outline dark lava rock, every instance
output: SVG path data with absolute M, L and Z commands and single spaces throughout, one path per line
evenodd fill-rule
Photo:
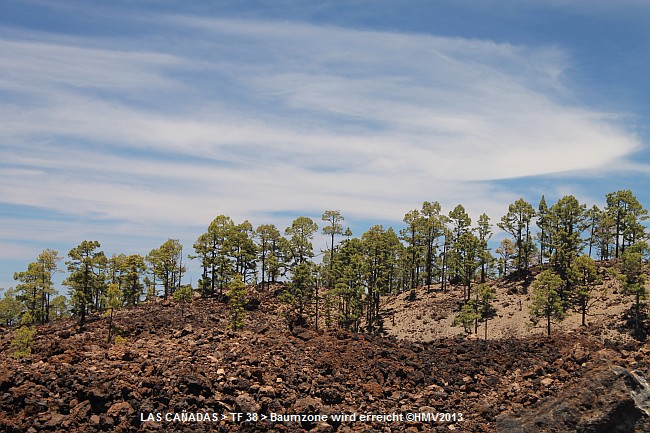
M 497 423 L 497 430 L 501 433 L 555 432 L 614 433 L 637 433 L 648 432 L 650 411 L 650 390 L 644 379 L 622 367 L 610 367 L 606 365 L 601 365 L 595 370 L 584 376 L 582 380 L 562 391 L 559 395 L 547 398 L 529 408 L 499 417 Z

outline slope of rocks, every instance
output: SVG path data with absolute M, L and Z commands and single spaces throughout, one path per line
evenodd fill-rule
M 159 302 L 117 312 L 115 322 L 124 344 L 106 344 L 107 319 L 98 315 L 81 331 L 71 319 L 40 327 L 32 356 L 18 360 L 11 358 L 10 331 L 0 336 L 0 432 L 47 432 L 242 431 L 377 432 L 428 431 L 507 432 L 533 431 L 648 432 L 648 414 L 642 409 L 643 389 L 629 385 L 631 373 L 640 378 L 649 377 L 648 345 L 631 342 L 624 345 L 591 337 L 589 329 L 558 334 L 550 338 L 536 336 L 520 339 L 482 341 L 445 338 L 427 342 L 400 341 L 393 338 L 370 337 L 339 330 L 318 330 L 298 327 L 290 330 L 270 296 L 248 315 L 244 331 L 228 331 L 228 306 L 214 300 L 197 300 L 183 307 L 171 302 Z M 231 413 L 272 414 L 402 414 L 419 412 L 462 414 L 462 421 L 374 421 L 298 420 L 282 421 L 233 419 Z M 184 415 L 186 421 L 164 418 L 168 413 Z M 628 420 L 622 430 L 610 429 L 622 419 Z
M 453 337 L 465 334 L 462 326 L 453 326 L 453 321 L 463 303 L 464 287 L 450 285 L 442 291 L 439 284 L 428 288 L 421 287 L 416 290 L 416 299 L 412 300 L 411 291 L 383 298 L 384 325 L 386 334 L 402 339 L 421 341 L 430 341 L 440 338 Z M 496 298 L 493 302 L 495 313 L 488 323 L 488 338 L 521 338 L 546 333 L 546 328 L 543 319 L 534 325 L 528 309 L 532 302 L 532 292 L 530 285 L 541 269 L 537 266 L 525 279 L 505 278 L 489 282 L 496 290 Z M 624 294 L 619 281 L 608 271 L 612 266 L 612 262 L 599 262 L 599 273 L 603 281 L 593 292 L 594 297 L 585 321 L 589 324 L 596 325 L 595 330 L 606 338 L 624 339 L 630 330 L 625 330 L 625 317 L 632 307 L 634 301 L 632 296 Z M 553 332 L 574 330 L 581 327 L 581 315 L 579 311 L 570 310 L 568 315 L 561 322 L 554 322 L 552 326 Z M 482 328 L 479 333 L 483 337 Z
M 547 399 L 532 410 L 520 410 L 498 417 L 497 424 L 499 432 L 506 433 L 524 433 L 533 431 L 537 432 L 572 431 L 602 433 L 626 433 L 650 431 L 650 388 L 644 378 L 634 372 L 619 366 L 604 365 L 591 371 L 589 376 L 561 390 L 558 394 Z

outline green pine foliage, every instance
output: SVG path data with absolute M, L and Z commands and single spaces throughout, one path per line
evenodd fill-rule
M 246 301 L 246 286 L 241 275 L 237 273 L 230 284 L 229 289 L 227 293 L 230 312 L 229 328 L 234 331 L 244 328 L 246 311 L 245 309 Z
M 597 286 L 603 282 L 598 273 L 595 261 L 586 255 L 581 255 L 574 263 L 572 273 L 575 301 L 581 314 L 581 325 L 586 326 L 586 317 L 590 308 L 593 306 L 594 302 L 602 299 L 606 293 L 606 289 L 597 290 Z
M 470 300 L 463 305 L 458 315 L 454 319 L 452 326 L 463 326 L 466 334 L 471 334 L 473 328 L 476 320 L 480 319 L 480 315 L 477 311 L 477 306 L 475 300 Z
M 488 332 L 488 322 L 490 317 L 492 317 L 495 311 L 494 309 L 493 302 L 496 298 L 496 290 L 493 286 L 486 284 L 480 284 L 477 288 L 477 293 L 478 311 L 480 318 L 484 323 L 484 339 L 487 340 Z M 477 332 L 478 319 L 475 323 L 475 332 Z
M 497 225 L 509 235 L 502 240 L 493 257 L 488 242 L 492 235 L 492 225 L 487 214 L 481 214 L 474 225 L 465 208 L 459 204 L 446 214 L 436 201 L 425 201 L 420 208 L 406 212 L 401 230 L 374 225 L 356 238 L 342 224 L 344 219 L 339 210 L 327 210 L 322 214 L 325 249 L 315 253 L 313 242 L 319 227 L 310 217 L 300 215 L 282 234 L 273 224 L 263 224 L 254 229 L 250 222 L 235 223 L 229 216 L 218 215 L 195 242 L 192 255 L 183 256 L 183 247 L 178 240 L 170 239 L 144 257 L 136 254 L 114 254 L 108 259 L 97 241 L 84 241 L 68 253 L 67 276 L 62 285 L 69 287 L 70 299 L 57 295 L 52 278 L 61 259 L 55 250 L 45 250 L 24 271 L 15 273 L 16 289 L 9 289 L 0 302 L 0 324 L 9 326 L 40 324 L 73 314 L 83 323 L 89 313 L 137 305 L 143 298 L 153 301 L 158 292 L 167 299 L 171 297 L 180 302 L 180 309 L 191 299 L 191 288 L 182 284 L 185 256 L 199 261 L 201 270 L 197 290 L 202 296 L 223 299 L 228 289 L 233 329 L 238 329 L 242 322 L 246 283 L 261 281 L 260 289 L 267 290 L 270 283 L 286 281 L 280 299 L 290 306 L 291 314 L 305 323 L 314 313 L 313 325 L 317 326 L 321 317 L 327 327 L 340 327 L 356 331 L 365 327 L 368 333 L 380 332 L 383 324 L 383 297 L 408 291 L 417 299 L 418 289 L 424 286 L 427 291 L 463 287 L 462 299 L 465 304 L 456 323 L 469 330 L 473 321 L 475 334 L 480 320 L 486 324 L 492 315 L 493 290 L 485 282 L 496 275 L 517 278 L 514 271 L 527 278 L 522 287 L 528 288 L 530 268 L 547 269 L 535 280 L 531 313 L 533 320 L 546 319 L 549 334 L 551 321 L 561 320 L 571 310 L 579 312 L 585 325 L 591 307 L 603 297 L 602 284 L 592 257 L 603 260 L 618 258 L 618 273 L 624 293 L 634 298 L 635 330 L 640 331 L 644 318 L 647 247 L 642 241 L 647 239 L 643 222 L 649 215 L 629 189 L 607 194 L 606 208 L 588 207 L 572 196 L 561 197 L 553 204 L 543 196 L 536 209 L 522 198 L 509 205 Z M 538 233 L 530 233 L 534 224 Z M 241 284 L 244 295 L 238 295 Z
M 534 249 L 530 229 L 530 225 L 535 213 L 533 206 L 522 198 L 509 205 L 507 214 L 502 217 L 498 226 L 513 237 L 516 251 L 516 258 L 515 265 L 520 275 L 528 269 L 531 259 L 531 255 Z
M 621 281 L 623 285 L 624 292 L 628 295 L 633 297 L 634 301 L 634 328 L 636 335 L 640 334 L 642 322 L 642 301 L 647 300 L 646 276 L 643 272 L 643 261 L 644 253 L 648 253 L 648 245 L 644 242 L 640 242 L 631 246 L 623 252 L 621 256 L 620 271 Z
M 114 311 L 122 307 L 123 303 L 123 294 L 118 285 L 113 283 L 109 285 L 107 292 L 105 302 L 107 310 L 108 308 L 107 314 L 109 317 L 109 330 L 107 340 L 110 344 L 113 333 L 114 333 L 113 324 Z
M 193 295 L 193 291 L 192 286 L 188 284 L 182 286 L 174 292 L 173 297 L 175 301 L 182 303 L 188 303 L 192 301 Z
M 152 285 L 161 284 L 163 289 L 163 296 L 165 300 L 172 296 L 175 290 L 180 287 L 182 275 L 186 270 L 182 263 L 182 246 L 178 240 L 169 239 L 158 248 L 151 250 L 146 259 L 150 266 L 151 272 L 154 278 Z
M 560 297 L 560 289 L 563 285 L 563 281 L 561 277 L 552 271 L 546 270 L 539 274 L 537 278 L 533 283 L 533 287 L 532 302 L 530 306 L 530 310 L 531 320 L 535 321 L 538 319 L 546 319 L 547 329 L 547 335 L 551 335 L 551 324 L 553 320 L 563 320 L 565 316 L 565 312 L 563 303 Z
M 557 203 L 550 208 L 550 220 L 549 243 L 551 250 L 551 264 L 554 271 L 561 279 L 562 283 L 557 290 L 565 310 L 570 306 L 574 282 L 572 272 L 575 263 L 585 243 L 581 236 L 586 218 L 586 205 L 580 203 L 575 197 L 570 195 L 560 198 Z
M 192 286 L 188 284 L 189 285 L 184 285 L 175 290 L 172 296 L 175 301 L 179 303 L 180 307 L 181 316 L 183 317 L 183 320 L 185 320 L 185 316 L 184 312 L 186 304 L 190 303 L 193 298 L 193 291 Z
M 72 249 L 68 254 L 70 260 L 66 262 L 70 276 L 62 284 L 69 286 L 72 296 L 73 311 L 79 318 L 80 325 L 84 324 L 87 314 L 92 311 L 99 310 L 101 306 L 101 301 L 107 288 L 106 281 L 106 274 L 102 271 L 106 268 L 107 260 L 103 251 L 97 251 L 100 247 L 100 243 L 96 241 L 83 241 L 80 245 Z
M 58 263 L 62 258 L 58 256 L 58 252 L 50 249 L 46 249 L 39 254 L 37 261 L 29 264 L 27 270 L 23 272 L 18 272 L 14 274 L 14 279 L 20 283 L 16 286 L 16 298 L 22 301 L 24 307 L 29 312 L 35 323 L 44 324 L 48 322 L 51 318 L 51 300 L 58 292 L 54 289 L 53 276 L 57 271 Z
M 13 350 L 13 358 L 20 358 L 28 356 L 32 353 L 32 346 L 34 337 L 36 334 L 36 328 L 33 326 L 21 326 L 15 331 L 15 335 L 11 342 L 11 346 Z
M 280 296 L 280 300 L 284 303 L 289 305 L 292 309 L 292 318 L 300 319 L 304 318 L 306 308 L 313 298 L 315 286 L 315 281 L 314 277 L 315 269 L 315 265 L 311 262 L 303 262 L 296 265 L 293 272 L 292 280 L 286 285 L 285 289 Z
M 285 234 L 289 241 L 287 245 L 288 249 L 287 254 L 290 259 L 292 267 L 304 263 L 314 256 L 312 241 L 315 233 L 318 231 L 318 225 L 312 219 L 302 216 L 294 220 L 291 226 L 285 229 Z
M 20 316 L 22 312 L 22 307 L 21 303 L 14 295 L 14 289 L 10 289 L 5 292 L 4 296 L 0 301 L 0 324 L 8 326 L 11 326 L 18 323 Z

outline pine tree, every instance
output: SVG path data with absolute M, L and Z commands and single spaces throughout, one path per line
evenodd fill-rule
M 563 280 L 563 285 L 558 288 L 560 297 L 566 309 L 570 300 L 573 282 L 571 275 L 572 268 L 582 249 L 584 242 L 580 236 L 584 228 L 586 206 L 582 204 L 573 196 L 563 196 L 556 204 L 552 206 L 550 211 L 551 227 L 549 238 L 553 251 L 551 262 L 554 271 Z
M 178 240 L 169 239 L 158 248 L 150 251 L 146 260 L 150 263 L 154 279 L 154 286 L 156 279 L 163 285 L 163 296 L 166 301 L 180 286 L 182 273 L 186 270 L 182 263 L 182 246 Z
M 403 221 L 407 224 L 406 228 L 400 231 L 401 239 L 407 243 L 406 253 L 409 258 L 408 264 L 410 271 L 410 282 L 411 296 L 415 297 L 415 290 L 419 283 L 419 272 L 422 255 L 422 245 L 423 241 L 421 233 L 426 220 L 420 216 L 420 212 L 416 209 L 408 212 L 404 217 Z
M 619 258 L 622 253 L 624 253 L 626 247 L 631 245 L 638 241 L 642 240 L 644 228 L 641 222 L 648 218 L 648 212 L 642 206 L 633 194 L 631 190 L 621 190 L 606 195 L 607 206 L 606 211 L 611 215 L 614 222 L 615 232 L 615 257 Z
M 314 235 L 318 230 L 317 224 L 311 219 L 302 215 L 292 222 L 292 225 L 285 230 L 285 235 L 290 237 L 288 245 L 292 260 L 292 265 L 295 266 L 306 261 L 314 256 L 312 242 Z
M 331 296 L 337 299 L 338 310 L 337 319 L 338 325 L 344 328 L 358 331 L 359 323 L 363 313 L 363 297 L 365 282 L 365 267 L 364 246 L 359 238 L 345 239 L 334 257 L 332 272 L 335 283 L 333 292 Z
M 460 272 L 460 281 L 465 285 L 465 296 L 467 300 L 469 300 L 471 291 L 471 284 L 474 278 L 476 271 L 480 264 L 480 258 L 482 247 L 478 238 L 469 232 L 465 232 L 460 237 L 457 242 L 458 260 L 458 264 Z
M 108 287 L 106 297 L 106 307 L 109 311 L 109 329 L 107 338 L 107 342 L 110 344 L 113 333 L 113 324 L 114 310 L 121 308 L 123 304 L 122 292 L 117 284 L 111 283 Z
M 459 283 L 462 279 L 462 271 L 460 260 L 460 253 L 458 243 L 461 235 L 470 231 L 471 219 L 466 212 L 464 207 L 459 204 L 451 211 L 450 210 L 448 221 L 450 224 L 451 237 L 448 245 L 446 256 L 447 266 L 449 270 L 450 280 L 454 283 Z
M 328 222 L 329 224 L 323 228 L 323 234 L 331 236 L 330 251 L 330 269 L 333 263 L 334 251 L 334 239 L 335 235 L 343 235 L 343 227 L 341 223 L 344 219 L 339 210 L 326 210 L 322 216 L 322 220 Z
M 445 215 L 441 216 L 442 231 L 442 235 L 444 238 L 443 245 L 443 249 L 438 258 L 440 265 L 440 276 L 441 290 L 446 291 L 447 287 L 447 283 L 449 279 L 449 254 L 452 243 L 452 231 L 446 226 L 449 220 Z
M 530 262 L 530 255 L 533 249 L 533 245 L 530 230 L 530 224 L 535 214 L 533 206 L 521 198 L 509 206 L 507 214 L 501 218 L 501 222 L 497 224 L 501 229 L 508 233 L 513 237 L 516 249 L 517 258 L 516 263 L 517 270 L 520 276 L 528 269 Z
M 433 280 L 434 268 L 436 253 L 438 246 L 438 239 L 443 233 L 443 222 L 440 214 L 441 210 L 441 205 L 437 202 L 429 202 L 425 201 L 422 206 L 421 212 L 422 220 L 421 228 L 423 241 L 425 248 L 425 255 L 424 259 L 425 267 L 425 284 L 429 290 Z
M 88 312 L 100 308 L 100 301 L 106 289 L 104 269 L 105 270 L 107 260 L 103 251 L 97 251 L 100 247 L 100 243 L 96 241 L 83 241 L 80 245 L 70 250 L 69 254 L 70 260 L 66 262 L 70 274 L 63 284 L 69 286 L 72 292 L 72 300 L 75 312 L 79 317 L 80 326 L 84 324 Z
M 549 218 L 549 209 L 544 196 L 543 194 L 538 206 L 537 217 L 536 223 L 540 230 L 538 237 L 540 244 L 540 249 L 539 264 L 543 264 L 547 246 L 548 246 L 548 236 L 550 223 Z
M 315 280 L 314 276 L 315 270 L 315 265 L 311 262 L 305 261 L 296 265 L 293 270 L 293 274 L 291 282 L 287 284 L 280 298 L 281 301 L 291 306 L 293 310 L 292 313 L 291 321 L 297 321 L 302 324 L 305 320 L 305 310 L 313 298 L 315 285 Z
M 594 237 L 593 241 L 599 252 L 599 256 L 600 260 L 609 260 L 612 256 L 612 250 L 614 249 L 615 241 L 615 221 L 611 214 L 606 211 L 600 211 L 596 218 L 596 226 L 594 232 Z
M 126 256 L 122 264 L 122 285 L 123 301 L 126 306 L 136 306 L 140 301 L 144 291 L 143 278 L 146 270 L 146 266 L 144 258 L 137 254 Z
M 20 316 L 22 313 L 22 306 L 20 301 L 14 296 L 15 292 L 13 289 L 8 289 L 5 293 L 3 298 L 0 301 L 0 323 L 7 326 L 11 326 L 16 324 L 19 320 Z
M 488 242 L 492 235 L 492 226 L 490 223 L 490 219 L 486 213 L 480 215 L 478 222 L 477 232 L 480 245 L 480 259 L 479 257 L 481 271 L 480 280 L 481 283 L 485 283 L 488 264 L 493 260 L 488 247 Z
M 39 293 L 38 276 L 38 265 L 35 263 L 30 263 L 26 271 L 22 272 L 15 272 L 13 278 L 20 283 L 16 287 L 18 294 L 18 298 L 26 307 L 27 312 L 32 318 L 36 318 L 38 314 L 37 309 L 40 297 Z
M 215 296 L 217 286 L 219 290 L 218 294 L 220 298 L 224 290 L 228 285 L 235 272 L 234 265 L 231 258 L 230 244 L 230 240 L 235 229 L 235 225 L 229 216 L 219 215 L 209 224 L 206 236 L 202 241 L 207 243 L 207 250 L 209 270 L 210 296 Z
M 69 303 L 66 297 L 62 295 L 58 295 L 52 299 L 50 304 L 51 308 L 51 313 L 53 318 L 58 319 L 68 317 L 69 313 Z
M 387 231 L 380 225 L 375 225 L 362 235 L 362 241 L 365 263 L 364 262 L 365 284 L 367 288 L 366 305 L 366 328 L 370 334 L 378 328 L 379 320 L 380 295 L 391 293 L 396 283 L 396 276 L 398 258 L 403 247 L 394 231 L 390 227 Z
M 596 286 L 602 282 L 597 270 L 594 260 L 590 256 L 582 255 L 576 259 L 573 265 L 572 277 L 574 282 L 576 300 L 581 314 L 581 322 L 582 326 L 586 326 L 586 316 L 595 301 L 600 300 L 604 294 L 603 290 L 598 292 Z
M 22 326 L 16 330 L 15 335 L 11 342 L 11 346 L 13 349 L 13 358 L 20 358 L 28 356 L 32 353 L 32 349 L 33 339 L 37 332 L 36 328 L 33 326 Z
M 515 266 L 511 264 L 514 262 L 515 254 L 516 249 L 514 244 L 509 238 L 505 238 L 500 242 L 500 246 L 496 249 L 496 253 L 500 255 L 499 262 L 499 275 L 504 276 L 508 274 Z
M 255 232 L 255 235 L 258 241 L 258 252 L 261 263 L 261 289 L 264 290 L 267 273 L 270 274 L 270 270 L 273 267 L 268 265 L 270 264 L 277 263 L 277 245 L 281 236 L 274 224 L 263 224 L 258 227 Z M 269 279 L 271 279 L 269 274 Z
M 359 323 L 363 314 L 364 277 L 365 273 L 364 246 L 360 239 L 353 239 L 349 245 L 350 252 L 343 275 L 345 287 L 342 295 L 343 303 L 341 311 L 343 326 L 349 329 L 353 327 L 356 333 L 359 328 Z
M 230 317 L 229 328 L 234 331 L 244 328 L 246 311 L 245 309 L 246 301 L 246 286 L 241 275 L 237 273 L 231 282 L 227 293 L 230 312 Z
M 602 213 L 600 209 L 595 205 L 591 208 L 585 212 L 585 227 L 588 232 L 588 236 L 587 241 L 588 251 L 587 256 L 591 258 L 592 256 L 592 250 L 596 243 L 596 232 L 601 213 Z
M 193 259 L 200 259 L 201 267 L 202 271 L 201 276 L 198 281 L 198 289 L 203 297 L 214 296 L 212 288 L 212 277 L 209 273 L 209 269 L 211 268 L 211 251 L 210 237 L 208 233 L 202 233 L 197 239 L 193 246 L 196 255 L 189 255 L 188 258 Z
M 488 334 L 488 320 L 494 313 L 494 308 L 492 302 L 496 297 L 496 292 L 495 288 L 487 284 L 480 284 L 477 288 L 477 295 L 478 313 L 484 322 L 484 339 L 487 340 Z M 476 328 L 474 332 L 477 332 Z
M 180 307 L 181 315 L 183 317 L 183 321 L 185 321 L 185 316 L 184 311 L 185 305 L 191 302 L 193 298 L 193 290 L 191 284 L 183 285 L 174 292 L 173 295 L 174 300 L 179 303 Z
M 228 240 L 229 250 L 233 260 L 235 269 L 235 273 L 241 274 L 245 283 L 248 279 L 249 274 L 254 273 L 256 268 L 257 248 L 254 241 L 254 233 L 253 228 L 250 222 L 246 220 L 242 224 L 235 225 Z
M 57 264 L 62 258 L 58 256 L 58 252 L 50 249 L 46 249 L 39 254 L 37 261 L 29 264 L 27 271 L 14 273 L 14 280 L 21 282 L 17 287 L 18 294 L 17 298 L 23 302 L 32 317 L 36 323 L 45 324 L 50 320 L 50 304 L 51 300 L 57 293 L 53 285 L 53 277 L 57 270 Z
M 533 294 L 530 309 L 531 320 L 541 318 L 545 318 L 547 323 L 547 335 L 551 335 L 551 324 L 552 320 L 561 320 L 565 317 L 564 306 L 559 294 L 559 289 L 563 286 L 563 281 L 561 277 L 548 269 L 539 274 L 537 278 L 533 283 Z
M 640 336 L 641 324 L 641 302 L 647 298 L 647 290 L 645 286 L 646 280 L 646 276 L 643 272 L 643 257 L 648 251 L 648 247 L 645 242 L 641 242 L 632 246 L 624 251 L 621 256 L 621 278 L 625 293 L 634 297 L 634 308 L 635 334 Z
M 477 312 L 477 306 L 475 300 L 471 300 L 463 304 L 458 315 L 454 319 L 452 326 L 463 326 L 465 332 L 468 336 L 472 332 L 472 328 L 477 320 L 481 317 Z

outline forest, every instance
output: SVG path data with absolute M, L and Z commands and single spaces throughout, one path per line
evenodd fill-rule
M 634 300 L 635 316 L 634 332 L 640 335 L 646 296 L 644 265 L 650 252 L 644 223 L 648 213 L 629 189 L 607 194 L 605 209 L 580 203 L 574 196 L 568 195 L 549 205 L 543 195 L 536 207 L 522 198 L 509 205 L 506 213 L 494 222 L 483 213 L 474 224 L 462 204 L 445 213 L 438 202 L 424 202 L 420 208 L 407 211 L 399 231 L 376 224 L 356 238 L 344 224 L 344 217 L 338 209 L 323 212 L 321 230 L 329 239 L 330 249 L 316 255 L 312 242 L 320 226 L 309 217 L 299 216 L 282 232 L 273 224 L 262 224 L 255 229 L 249 221 L 238 223 L 224 215 L 217 216 L 197 239 L 188 255 L 178 240 L 170 239 L 144 256 L 137 254 L 114 254 L 107 258 L 98 241 L 84 240 L 63 257 L 56 251 L 47 248 L 24 270 L 14 274 L 16 286 L 7 290 L 0 302 L 0 323 L 6 326 L 44 324 L 59 318 L 74 316 L 83 325 L 90 313 L 131 307 L 158 297 L 186 302 L 197 296 L 218 299 L 231 304 L 233 329 L 243 326 L 242 309 L 247 284 L 263 291 L 274 286 L 281 301 L 288 306 L 287 320 L 333 328 L 338 327 L 371 334 L 380 329 L 380 300 L 382 296 L 410 291 L 423 287 L 427 290 L 446 290 L 450 286 L 463 287 L 463 303 L 456 321 L 469 329 L 493 315 L 494 286 L 486 283 L 501 277 L 512 276 L 523 279 L 530 275 L 531 266 L 541 270 L 532 285 L 531 315 L 547 322 L 549 335 L 552 320 L 562 317 L 570 308 L 582 314 L 583 323 L 601 277 L 597 271 L 596 261 L 615 261 L 618 265 L 613 271 L 624 292 Z M 187 260 L 197 260 L 201 267 L 201 276 L 195 287 L 182 283 Z M 62 260 L 68 273 L 62 284 L 68 288 L 69 297 L 60 294 L 52 280 L 61 267 Z M 496 226 L 507 235 L 493 250 L 489 242 Z

